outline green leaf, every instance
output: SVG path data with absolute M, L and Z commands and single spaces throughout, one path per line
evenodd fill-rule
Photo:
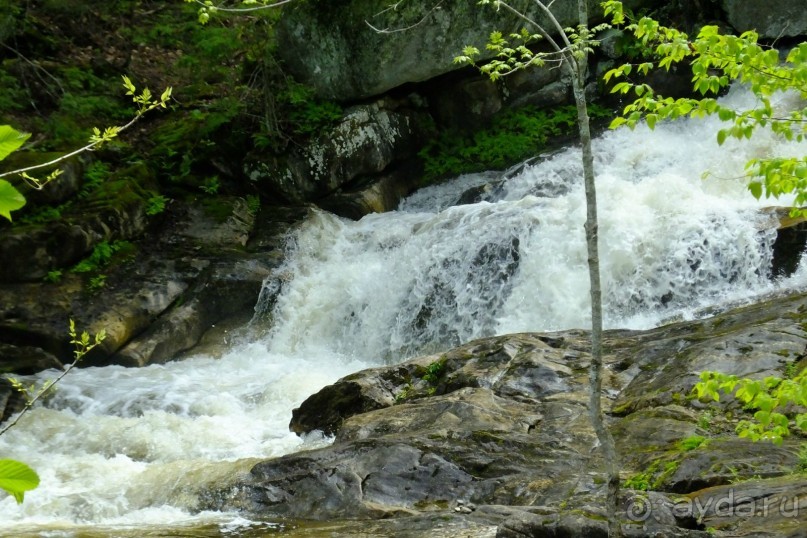
M 15 460 L 5 459 L 0 461 L 0 488 L 12 495 L 18 503 L 22 503 L 24 498 L 24 492 L 35 489 L 41 481 L 35 471 L 25 464 Z
M 30 133 L 24 133 L 17 130 L 8 125 L 0 125 L 0 160 L 4 159 L 11 153 L 19 148 L 31 136 Z
M 758 182 L 749 183 L 748 188 L 751 193 L 757 200 L 760 199 L 762 192 L 762 184 Z
M 0 215 L 11 221 L 12 220 L 10 212 L 20 209 L 25 205 L 26 201 L 25 197 L 10 183 L 6 180 L 0 179 Z

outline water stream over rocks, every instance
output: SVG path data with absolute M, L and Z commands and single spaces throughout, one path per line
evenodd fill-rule
M 0 441 L 0 454 L 27 462 L 39 472 L 43 483 L 18 507 L 11 498 L 0 499 L 0 536 L 165 535 L 223 535 L 243 536 L 271 530 L 271 525 L 251 522 L 236 513 L 199 511 L 201 497 L 209 486 L 235 483 L 256 461 L 328 443 L 321 435 L 299 438 L 287 430 L 292 408 L 321 387 L 361 368 L 396 362 L 416 354 L 446 349 L 478 337 L 519 332 L 585 328 L 588 324 L 588 282 L 583 226 L 585 209 L 578 152 L 574 148 L 538 160 L 508 174 L 480 173 L 419 191 L 394 212 L 348 221 L 317 211 L 291 239 L 286 263 L 269 279 L 255 310 L 274 321 L 271 331 L 255 340 L 237 342 L 220 359 L 199 355 L 183 361 L 134 369 L 113 366 L 83 369 L 68 376 L 45 406 L 38 407 Z M 779 290 L 803 287 L 807 277 L 801 269 L 786 279 L 770 278 L 776 222 L 760 209 L 773 203 L 754 200 L 742 179 L 744 162 L 758 155 L 806 153 L 805 148 L 761 132 L 749 141 L 728 140 L 721 148 L 714 140 L 717 121 L 709 119 L 610 132 L 594 141 L 598 182 L 605 323 L 608 328 L 647 329 L 675 319 L 690 319 Z M 726 98 L 741 103 L 750 97 L 739 90 Z

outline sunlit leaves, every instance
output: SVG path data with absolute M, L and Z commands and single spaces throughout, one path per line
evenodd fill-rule
M 36 472 L 24 463 L 17 461 L 8 459 L 4 459 L 0 461 L 0 488 L 13 496 L 18 504 L 23 502 L 25 492 L 36 488 L 39 484 L 40 479 Z
M 541 66 L 554 55 L 534 52 L 527 46 L 542 38 L 539 34 L 531 34 L 525 28 L 517 33 L 513 33 L 506 37 L 501 32 L 495 31 L 490 34 L 486 49 L 494 54 L 494 59 L 479 67 L 480 71 L 495 80 L 531 66 Z M 476 47 L 466 46 L 460 55 L 454 58 L 454 63 L 464 63 L 475 65 L 475 58 L 479 56 L 480 52 Z
M 6 180 L 0 179 L 0 215 L 10 221 L 13 220 L 10 213 L 21 208 L 25 205 L 26 201 L 25 197 L 10 183 Z
M 654 50 L 656 62 L 641 64 L 637 69 L 643 76 L 653 68 L 669 69 L 677 63 L 688 62 L 692 71 L 692 89 L 704 97 L 673 99 L 654 94 L 645 84 L 629 79 L 636 66 L 628 64 L 611 69 L 603 76 L 607 84 L 615 80 L 610 91 L 622 95 L 635 95 L 635 99 L 623 109 L 623 119 L 616 119 L 611 124 L 612 129 L 624 125 L 633 128 L 643 118 L 652 129 L 661 120 L 683 117 L 701 117 L 715 114 L 728 125 L 716 132 L 717 143 L 723 145 L 731 138 L 741 140 L 751 138 L 756 128 L 767 127 L 788 141 L 804 141 L 807 122 L 807 107 L 779 114 L 771 104 L 771 97 L 777 93 L 796 92 L 807 100 L 807 43 L 802 43 L 793 48 L 782 63 L 778 50 L 758 44 L 757 32 L 748 31 L 738 36 L 722 34 L 717 26 L 704 26 L 695 38 L 674 29 L 664 27 L 648 17 L 628 22 L 620 1 L 608 0 L 603 5 L 607 16 L 612 16 L 615 24 L 627 24 L 624 29 Z M 756 198 L 795 194 L 797 207 L 807 204 L 807 183 L 804 157 L 798 156 L 761 159 L 750 161 L 746 169 L 750 176 L 749 189 Z M 757 97 L 757 106 L 749 110 L 735 110 L 718 103 L 712 96 L 719 94 L 733 82 L 745 84 Z M 807 213 L 795 208 L 792 213 Z
M 30 133 L 24 133 L 16 130 L 8 125 L 0 125 L 0 160 L 4 159 L 15 150 L 19 149 L 30 136 Z
M 694 386 L 693 392 L 700 401 L 719 401 L 721 393 L 731 394 L 749 410 L 754 411 L 753 420 L 741 420 L 736 428 L 738 436 L 757 441 L 763 440 L 781 444 L 784 437 L 790 435 L 792 427 L 807 432 L 807 413 L 800 413 L 794 410 L 803 410 L 807 405 L 807 369 L 791 379 L 772 376 L 762 379 L 739 378 L 735 376 L 711 371 L 702 372 L 700 376 L 701 381 Z

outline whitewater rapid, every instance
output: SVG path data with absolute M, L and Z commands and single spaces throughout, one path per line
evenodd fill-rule
M 0 536 L 141 536 L 158 528 L 160 535 L 181 535 L 183 528 L 210 529 L 211 535 L 243 535 L 258 525 L 234 514 L 205 511 L 199 495 L 212 485 L 221 488 L 236 482 L 258 460 L 328 443 L 319 435 L 301 439 L 287 431 L 292 408 L 321 387 L 351 372 L 488 335 L 585 327 L 589 324 L 589 290 L 583 227 L 585 209 L 578 149 L 571 148 L 509 172 L 470 175 L 417 192 L 393 212 L 369 216 L 354 222 L 316 211 L 290 239 L 286 262 L 268 282 L 257 314 L 270 314 L 275 326 L 261 337 L 237 342 L 220 358 L 201 355 L 178 362 L 133 369 L 118 367 L 88 368 L 69 374 L 46 405 L 37 407 L 0 441 L 0 455 L 28 462 L 43 481 L 19 506 L 9 497 L 0 498 Z M 711 309 L 807 284 L 803 270 L 786 279 L 770 279 L 775 222 L 761 207 L 789 204 L 790 200 L 754 200 L 743 178 L 745 161 L 757 156 L 807 154 L 806 145 L 787 142 L 761 131 L 749 141 L 728 140 L 722 147 L 715 142 L 716 119 L 660 123 L 652 133 L 646 126 L 605 133 L 594 142 L 600 212 L 601 259 L 606 328 L 649 328 L 671 319 L 693 318 Z M 726 97 L 736 105 L 749 104 L 750 96 L 739 90 Z M 473 189 L 483 198 L 473 203 L 454 205 Z

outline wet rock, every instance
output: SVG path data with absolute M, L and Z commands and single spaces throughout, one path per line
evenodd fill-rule
M 25 398 L 6 378 L 0 378 L 0 429 L 4 422 L 23 409 L 25 405 Z
M 789 208 L 773 207 L 764 209 L 775 221 L 771 224 L 777 226 L 777 236 L 773 246 L 773 256 L 771 274 L 774 278 L 789 277 L 796 271 L 803 255 L 807 249 L 807 223 L 805 217 L 790 217 Z
M 688 496 L 686 502 L 681 502 L 679 510 L 693 512 L 695 516 L 701 520 L 703 525 L 714 530 L 717 536 L 723 535 L 757 537 L 797 537 L 804 536 L 804 511 L 807 507 L 807 476 L 789 476 L 764 480 L 755 480 L 701 490 Z
M 194 285 L 183 294 L 187 301 L 165 311 L 157 322 L 150 325 L 147 330 L 130 341 L 112 357 L 113 362 L 130 366 L 142 366 L 147 364 L 167 362 L 197 344 L 205 332 L 213 327 L 219 321 L 252 309 L 260 292 L 264 279 L 269 276 L 272 266 L 255 259 L 230 260 L 219 261 L 205 269 L 196 279 Z
M 330 521 L 386 518 L 416 521 L 434 512 L 467 519 L 485 529 L 496 527 L 497 536 L 605 536 L 603 466 L 587 412 L 588 341 L 583 331 L 566 331 L 561 333 L 511 335 L 478 340 L 447 352 L 420 357 L 395 366 L 370 369 L 346 377 L 303 403 L 292 426 L 297 433 L 318 429 L 335 435 L 334 445 L 262 462 L 237 488 L 221 493 L 214 508 L 237 508 L 267 516 L 300 517 Z M 741 530 L 740 536 L 756 536 L 767 527 L 795 537 L 797 525 L 791 520 L 757 514 L 762 520 L 721 519 L 712 505 L 729 490 L 711 486 L 722 483 L 755 499 L 781 500 L 786 494 L 798 497 L 804 481 L 784 478 L 797 464 L 798 440 L 776 447 L 735 438 L 725 430 L 715 433 L 702 416 L 703 404 L 672 392 L 690 387 L 695 367 L 725 368 L 732 362 L 738 375 L 781 375 L 789 363 L 799 360 L 807 342 L 801 319 L 807 316 L 807 294 L 795 294 L 695 322 L 684 322 L 648 331 L 608 331 L 605 336 L 605 382 L 605 409 L 620 411 L 607 419 L 618 445 L 624 478 L 645 473 L 647 492 L 622 491 L 621 512 L 626 536 L 707 536 L 706 528 Z M 745 412 L 727 399 L 712 411 L 729 413 L 721 419 L 736 422 Z M 696 500 L 711 504 L 697 513 L 690 509 Z M 751 477 L 780 477 L 745 482 Z M 698 435 L 703 441 L 681 443 Z
M 94 333 L 104 329 L 107 335 L 103 343 L 82 360 L 82 365 L 104 365 L 113 362 L 133 366 L 172 360 L 201 340 L 220 321 L 231 318 L 250 319 L 264 281 L 282 261 L 281 247 L 288 232 L 307 213 L 293 210 L 263 214 L 258 227 L 261 231 L 250 245 L 249 238 L 257 222 L 242 198 L 219 196 L 215 206 L 202 203 L 191 207 L 179 202 L 172 203 L 161 217 L 160 229 L 143 242 L 133 241 L 133 254 L 86 276 L 64 270 L 58 283 L 36 282 L 0 285 L 0 343 L 0 370 L 31 374 L 73 356 L 67 334 L 68 320 L 74 319 L 79 330 Z M 88 290 L 88 279 L 103 274 L 103 286 L 93 291 Z M 46 305 L 41 297 L 49 297 Z
M 146 200 L 150 193 L 137 180 L 129 176 L 128 168 L 96 191 L 63 218 L 44 224 L 32 224 L 0 229 L 0 259 L 14 261 L 0 265 L 0 282 L 32 282 L 42 280 L 50 271 L 62 269 L 75 263 L 90 253 L 99 242 L 120 239 L 129 239 L 137 236 L 146 229 Z
M 325 198 L 317 202 L 318 206 L 339 216 L 356 220 L 371 213 L 380 213 L 395 210 L 403 199 L 417 188 L 421 174 L 420 169 L 413 161 L 396 167 L 389 172 L 373 178 L 367 185 L 355 185 L 348 189 L 339 189 Z

